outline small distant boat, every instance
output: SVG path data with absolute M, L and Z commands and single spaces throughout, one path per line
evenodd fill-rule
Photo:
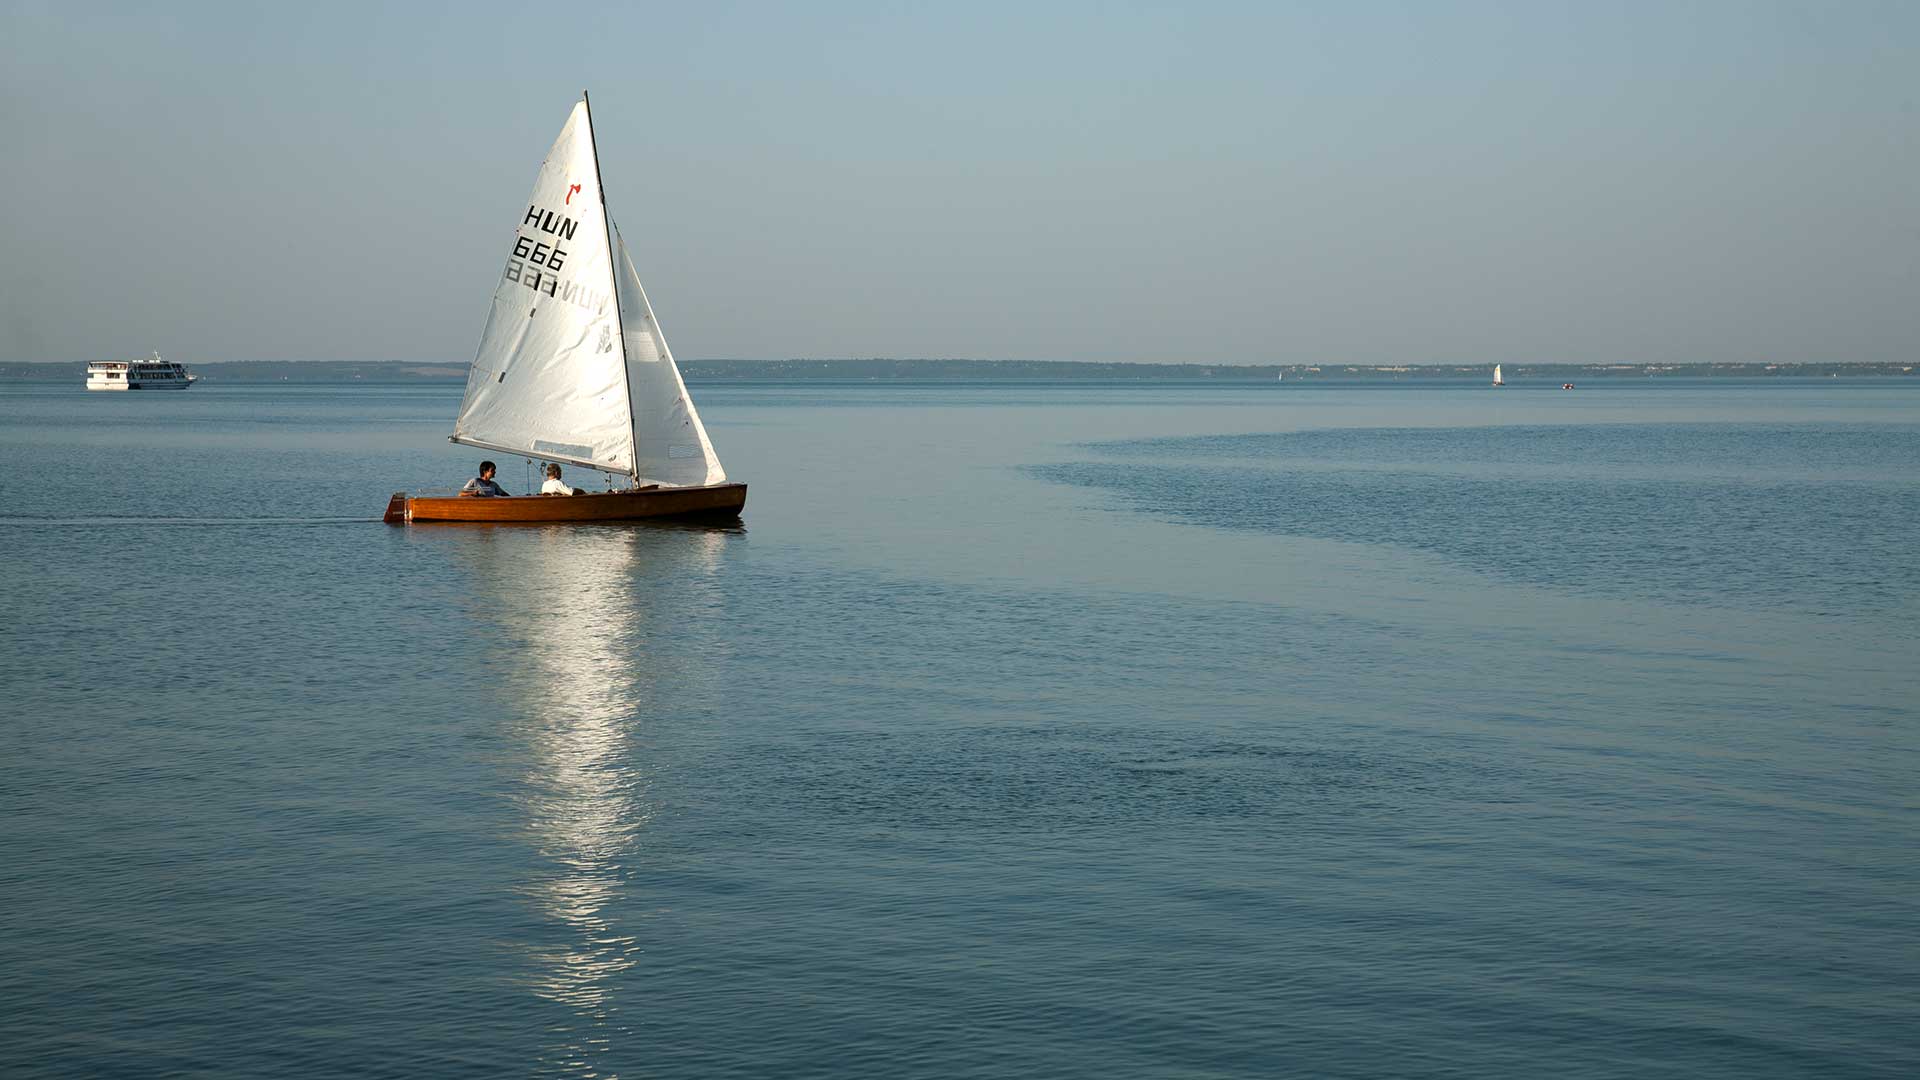
M 448 522 L 536 523 L 620 521 L 667 517 L 738 518 L 748 486 L 727 479 L 651 309 L 619 229 L 607 214 L 588 99 L 583 93 L 539 170 L 529 206 L 517 226 L 450 441 L 471 447 L 591 469 L 625 478 L 628 487 L 604 493 L 481 497 L 394 494 L 383 518 L 387 523 Z
M 151 360 L 127 362 L 94 362 L 87 366 L 86 390 L 116 391 L 133 390 L 186 390 L 198 379 L 190 374 L 185 365 L 166 361 L 155 351 Z
M 1570 382 L 1562 384 L 1562 390 L 1575 390 L 1575 384 Z
M 1492 386 L 1497 387 L 1503 387 L 1505 384 L 1502 373 L 1502 368 L 1497 363 L 1493 371 Z

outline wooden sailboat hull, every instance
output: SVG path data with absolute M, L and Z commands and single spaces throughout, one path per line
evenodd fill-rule
M 390 524 L 425 523 L 570 523 L 613 522 L 661 518 L 738 518 L 744 506 L 747 485 L 739 482 L 696 487 L 669 487 L 567 496 L 474 497 L 470 496 L 410 496 L 403 492 L 393 495 L 383 520 Z

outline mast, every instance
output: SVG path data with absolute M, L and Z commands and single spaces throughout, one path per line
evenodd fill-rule
M 638 468 L 639 458 L 637 435 L 631 402 L 631 389 L 623 322 L 618 295 L 618 272 L 614 262 L 615 255 L 612 240 L 612 227 L 606 201 L 597 148 L 597 141 L 591 116 L 590 95 L 583 89 L 582 96 L 586 111 L 587 124 L 596 173 L 596 182 L 602 207 L 603 226 L 609 262 L 609 281 L 611 288 L 617 335 L 620 345 L 622 378 L 629 420 L 631 469 L 630 476 L 636 485 L 639 478 Z

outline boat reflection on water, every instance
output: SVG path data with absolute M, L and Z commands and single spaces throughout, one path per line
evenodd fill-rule
M 610 1076 L 604 1056 L 633 1030 L 619 1015 L 619 989 L 646 949 L 624 893 L 644 856 L 645 834 L 655 810 L 648 796 L 656 774 L 648 750 L 662 682 L 672 682 L 671 694 L 700 694 L 713 683 L 717 647 L 689 629 L 713 600 L 714 573 L 729 536 L 740 529 L 636 526 L 463 529 L 451 539 L 476 580 L 490 583 L 473 595 L 475 615 L 506 632 L 506 723 L 526 767 L 513 792 L 541 870 L 521 887 L 530 904 L 560 933 L 541 934 L 529 949 L 529 986 L 535 995 L 571 1009 L 580 1023 L 550 1030 L 557 1040 L 543 1065 L 558 1071 Z

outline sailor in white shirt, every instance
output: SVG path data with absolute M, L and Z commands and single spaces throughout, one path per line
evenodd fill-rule
M 545 469 L 546 479 L 541 489 L 541 495 L 573 495 L 581 493 L 580 489 L 573 488 L 561 479 L 561 467 L 557 464 L 548 464 Z

